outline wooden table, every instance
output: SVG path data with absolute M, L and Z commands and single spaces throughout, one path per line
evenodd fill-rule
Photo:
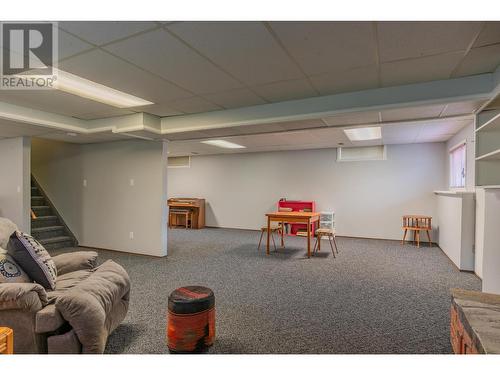
M 311 255 L 311 227 L 314 222 L 319 221 L 320 213 L 316 212 L 274 212 L 272 213 L 267 213 L 267 243 L 266 254 L 269 255 L 270 251 L 271 222 L 275 221 L 283 223 L 302 223 L 307 225 L 307 256 L 310 257 Z M 283 246 L 283 231 L 281 231 L 281 241 Z

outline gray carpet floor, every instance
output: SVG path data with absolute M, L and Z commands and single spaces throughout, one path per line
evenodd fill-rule
M 258 232 L 252 231 L 208 228 L 203 230 L 188 230 L 177 229 L 169 231 L 169 256 L 161 259 L 99 250 L 101 262 L 110 258 L 123 265 L 131 277 L 132 289 L 129 312 L 124 322 L 109 338 L 106 353 L 168 353 L 165 338 L 167 299 L 170 292 L 178 287 L 186 285 L 204 285 L 213 289 L 216 297 L 216 342 L 208 353 L 452 353 L 449 341 L 449 322 L 450 288 L 480 289 L 481 282 L 475 275 L 458 271 L 438 247 L 416 247 L 410 244 L 402 246 L 398 241 L 337 238 L 340 254 L 334 259 L 325 241 L 320 255 L 310 259 L 305 258 L 305 238 L 286 238 L 286 247 L 266 256 L 263 248 L 257 252 Z

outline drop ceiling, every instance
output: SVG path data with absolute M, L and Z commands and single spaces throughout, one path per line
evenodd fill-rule
M 500 65 L 500 22 L 134 22 L 59 22 L 59 68 L 82 77 L 154 102 L 151 106 L 120 109 L 59 91 L 0 91 L 0 102 L 7 103 L 84 120 L 93 120 L 144 112 L 165 118 L 250 107 L 333 94 L 359 92 L 366 90 L 462 77 L 492 72 Z M 155 139 L 169 139 L 174 153 L 178 143 L 179 153 L 187 153 L 186 145 L 191 145 L 193 152 L 212 153 L 213 147 L 202 149 L 198 140 L 212 138 L 234 138 L 250 144 L 248 150 L 294 148 L 330 147 L 346 140 L 340 127 L 379 124 L 383 126 L 383 143 L 403 143 L 443 141 L 455 134 L 471 114 L 487 101 L 471 98 L 453 102 L 372 110 L 352 111 L 335 115 L 285 121 L 273 121 L 160 135 Z M 24 124 L 0 120 L 0 138 L 21 135 L 32 135 L 78 143 L 131 139 L 125 134 L 104 133 L 69 136 L 66 132 Z M 424 124 L 418 120 L 442 119 Z
M 155 105 L 131 109 L 137 112 L 146 112 L 160 116 L 171 116 L 255 105 L 309 97 L 472 75 L 491 72 L 500 64 L 500 22 L 174 22 L 170 23 L 148 22 L 59 22 L 60 69 L 152 101 Z M 31 106 L 53 112 L 85 119 L 93 119 L 116 115 L 116 109 L 105 105 L 94 105 L 69 94 L 46 97 L 44 92 L 27 92 L 16 95 L 1 93 L 0 100 L 8 103 Z
M 332 148 L 338 147 L 339 143 L 344 147 L 356 147 L 374 145 L 406 144 L 417 143 L 440 142 L 446 141 L 466 126 L 473 122 L 469 119 L 440 119 L 431 121 L 420 121 L 401 123 L 381 124 L 382 132 L 382 139 L 369 141 L 351 142 L 344 133 L 343 128 L 335 127 L 323 127 L 311 129 L 274 132 L 263 134 L 239 135 L 223 137 L 222 139 L 247 147 L 243 149 L 225 149 L 201 143 L 205 138 L 173 141 L 168 144 L 169 156 L 204 155 L 230 153 L 262 152 L 269 151 Z M 202 136 L 205 134 L 197 134 Z

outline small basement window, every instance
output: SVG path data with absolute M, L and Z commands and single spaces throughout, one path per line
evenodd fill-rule
M 178 157 L 168 157 L 168 168 L 190 168 L 190 156 L 180 156 Z
M 348 148 L 340 147 L 337 148 L 337 162 L 344 161 L 369 161 L 386 160 L 386 148 L 385 144 L 380 146 L 353 147 Z
M 464 141 L 449 150 L 450 160 L 450 188 L 465 188 L 466 170 L 466 142 Z

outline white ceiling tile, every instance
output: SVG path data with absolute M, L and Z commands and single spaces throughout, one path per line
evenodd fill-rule
M 206 100 L 200 97 L 192 97 L 190 98 L 177 100 L 166 103 L 167 105 L 175 110 L 180 111 L 186 113 L 197 113 L 223 109 L 221 107 Z
M 431 118 L 438 117 L 444 108 L 444 105 L 433 105 L 431 106 L 410 107 L 404 108 L 400 108 L 382 111 L 382 121 L 398 121 Z
M 455 134 L 459 131 L 466 126 L 471 124 L 473 120 L 441 120 L 443 121 L 429 123 L 422 126 L 422 130 L 419 136 L 426 137 L 440 136 L 447 135 L 451 135 Z
M 373 22 L 270 22 L 271 26 L 290 53 L 308 75 L 324 73 L 332 71 L 351 69 L 351 68 L 376 64 L 376 53 Z
M 204 133 L 206 137 L 224 137 L 240 135 L 239 134 L 237 127 L 229 127 L 227 128 L 221 128 L 215 129 L 203 130 L 203 134 Z
M 249 135 L 237 137 L 232 138 L 234 142 L 239 143 L 240 141 L 242 145 L 249 147 L 254 146 L 252 147 L 257 147 L 277 145 L 284 144 L 280 134 L 267 134 L 263 135 L 261 134 L 259 135 Z
M 381 66 L 381 80 L 383 86 L 392 86 L 443 79 L 448 79 L 454 69 L 459 63 L 463 56 L 463 52 L 453 52 L 451 53 L 398 61 L 383 63 Z
M 59 28 L 68 31 L 73 34 L 96 45 L 101 45 L 153 28 L 158 27 L 154 22 L 141 22 L 119 21 L 77 21 L 73 22 L 59 22 Z
M 296 99 L 300 99 L 315 96 L 317 95 L 315 91 L 306 79 L 302 79 L 300 80 L 295 80 L 278 82 L 260 86 L 252 87 L 256 92 L 267 100 L 272 102 L 276 102 Z
M 479 31 L 481 27 L 481 22 L 413 22 L 404 21 L 400 22 L 377 22 L 380 60 L 384 62 L 402 59 L 414 58 L 460 50 L 465 50 Z
M 275 81 L 303 78 L 302 73 L 286 54 L 261 22 L 183 22 L 168 26 L 174 33 L 217 64 L 237 78 L 249 85 L 258 85 Z
M 423 125 L 421 124 L 388 124 L 382 126 L 382 138 L 385 144 L 400 144 L 413 143 L 419 135 Z
M 279 123 L 267 123 L 269 124 L 248 125 L 237 127 L 236 128 L 239 134 L 248 134 L 267 133 L 284 131 L 286 129 Z
M 421 135 L 416 139 L 414 143 L 428 143 L 441 142 L 445 142 L 449 140 L 453 135 L 454 134 L 447 134 L 449 135 L 443 134 L 445 135 L 432 135 L 428 136 L 424 135 Z
M 266 103 L 267 102 L 248 89 L 244 88 L 218 93 L 202 95 L 207 99 L 225 108 L 236 108 L 257 105 Z
M 156 30 L 127 39 L 123 41 L 111 44 L 104 48 L 109 51 L 173 82 L 180 86 L 197 94 L 210 93 L 238 88 L 242 85 L 164 30 Z
M 363 124 L 373 124 L 379 122 L 379 112 L 363 112 L 349 113 L 332 116 L 323 119 L 327 125 L 332 126 L 354 125 Z
M 40 126 L 27 124 L 20 122 L 11 121 L 2 119 L 0 119 L 0 138 L 6 138 L 22 136 L 34 136 L 42 134 L 46 134 L 54 131 L 49 128 L 45 128 Z
M 500 44 L 496 44 L 489 46 L 474 48 L 467 54 L 461 63 L 455 75 L 456 76 L 465 76 L 484 73 L 493 72 L 500 64 Z
M 202 131 L 190 131 L 188 132 L 183 132 L 168 134 L 164 135 L 165 138 L 169 140 L 174 140 L 179 141 L 193 139 L 202 139 L 207 137 L 206 133 Z
M 94 48 L 92 45 L 82 41 L 79 39 L 61 30 L 58 30 L 58 45 L 59 47 L 58 52 L 58 56 L 59 60 L 66 58 L 90 49 Z
M 284 122 L 279 123 L 280 126 L 286 130 L 291 130 L 312 129 L 326 127 L 325 123 L 320 119 L 309 119 L 307 120 L 303 120 Z
M 486 101 L 464 101 L 466 102 L 451 103 L 446 105 L 444 110 L 441 115 L 441 117 L 460 115 L 467 115 L 471 114 L 481 106 Z
M 190 97 L 193 95 L 188 92 L 150 73 L 144 71 L 128 63 L 101 50 L 93 50 L 61 62 L 60 67 L 63 70 L 93 81 L 156 103 L 163 103 L 172 100 Z
M 500 43 L 500 22 L 496 21 L 492 22 L 486 22 L 478 38 L 475 42 L 473 46 L 474 48 L 488 45 Z
M 345 71 L 340 71 L 328 73 L 320 75 L 315 75 L 309 77 L 314 87 L 318 90 L 321 95 L 325 95 L 346 92 L 350 92 L 374 88 L 378 88 L 378 70 L 376 65 L 358 68 Z

